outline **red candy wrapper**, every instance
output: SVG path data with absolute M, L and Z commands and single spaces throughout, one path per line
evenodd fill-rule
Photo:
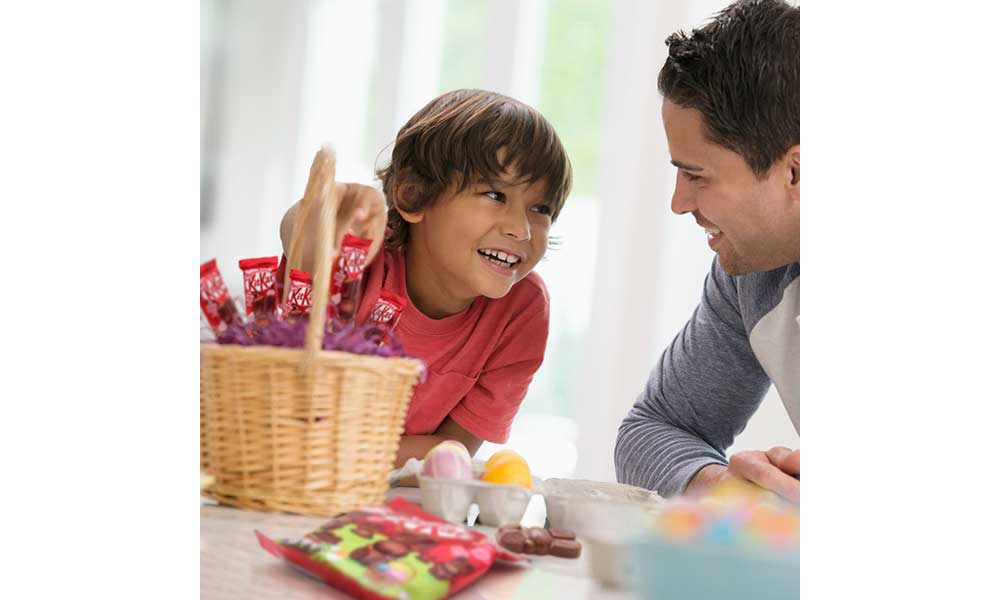
M 259 325 L 267 325 L 275 315 L 277 294 L 276 275 L 278 264 L 278 256 L 261 258 L 245 259 L 239 261 L 239 266 L 244 275 L 244 288 L 246 309 L 248 318 L 253 322 Z
M 292 269 L 289 274 L 290 283 L 286 300 L 283 308 L 284 318 L 297 318 L 308 313 L 311 303 L 312 277 L 310 273 L 294 269 Z
M 259 532 L 255 532 L 263 549 L 356 598 L 382 600 L 447 598 L 455 594 L 483 575 L 496 560 L 518 563 L 525 559 L 494 545 L 487 535 L 442 520 L 425 512 L 398 496 L 383 506 L 365 508 L 339 515 L 318 529 L 297 540 L 273 540 Z
M 368 322 L 374 324 L 382 326 L 388 331 L 393 330 L 398 323 L 402 313 L 408 304 L 406 299 L 398 295 L 383 289 L 378 298 L 369 317 Z
M 216 258 L 201 265 L 200 287 L 201 305 L 202 310 L 209 324 L 216 336 L 228 326 L 235 324 L 242 325 L 242 320 L 217 267 Z
M 360 295 L 362 277 L 365 263 L 372 240 L 360 238 L 350 234 L 345 234 L 332 275 L 330 302 L 328 306 L 328 318 L 335 317 L 346 323 L 353 321 Z

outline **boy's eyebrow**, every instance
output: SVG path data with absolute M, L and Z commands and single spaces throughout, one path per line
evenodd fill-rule
M 672 159 L 671 164 L 680 169 L 697 172 L 704 169 L 701 167 L 686 164 Z

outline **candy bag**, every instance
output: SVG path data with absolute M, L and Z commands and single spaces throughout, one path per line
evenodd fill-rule
M 408 303 L 406 298 L 393 293 L 387 290 L 381 290 L 378 298 L 368 319 L 368 323 L 378 326 L 381 333 L 379 340 L 380 345 L 389 341 L 389 336 L 388 332 L 393 331 L 400 319 L 403 311 L 406 307 Z
M 275 256 L 262 258 L 244 259 L 239 261 L 239 266 L 244 274 L 244 291 L 247 316 L 251 322 L 262 326 L 268 324 L 274 316 L 276 308 L 276 273 L 279 259 Z
M 340 250 L 338 258 L 333 269 L 331 287 L 331 296 L 328 306 L 328 319 L 335 317 L 346 323 L 353 320 L 360 297 L 361 283 L 365 263 L 372 240 L 360 238 L 349 234 L 345 234 Z
M 488 536 L 461 526 L 451 524 L 424 512 L 404 499 L 398 496 L 382 506 L 368 507 L 339 515 L 318 529 L 296 540 L 272 540 L 258 531 L 256 535 L 263 549 L 356 598 L 378 600 L 417 599 L 436 599 L 450 597 L 482 576 L 496 560 L 522 564 L 524 558 L 495 546 Z
M 200 300 L 202 310 L 213 332 L 218 336 L 225 328 L 234 324 L 239 325 L 243 324 L 242 320 L 217 267 L 216 258 L 201 265 L 200 272 Z
M 296 269 L 292 269 L 289 274 L 289 288 L 286 300 L 283 307 L 283 318 L 297 318 L 308 313 L 311 305 L 312 277 L 310 273 Z

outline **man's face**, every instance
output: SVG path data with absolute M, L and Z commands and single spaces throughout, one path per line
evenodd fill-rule
M 677 181 L 670 208 L 677 214 L 692 213 L 697 223 L 705 229 L 709 238 L 709 246 L 718 254 L 720 264 L 727 273 L 736 274 L 767 271 L 799 260 L 799 147 L 795 146 L 771 168 L 763 179 L 758 179 L 740 155 L 707 140 L 701 114 L 695 109 L 682 107 L 664 99 L 662 107 L 662 117 L 672 163 L 678 168 Z

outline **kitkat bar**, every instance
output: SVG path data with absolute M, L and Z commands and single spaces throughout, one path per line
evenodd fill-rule
M 201 264 L 200 287 L 201 307 L 210 327 L 217 337 L 227 326 L 238 325 L 243 326 L 242 320 L 217 267 L 216 258 Z
M 393 330 L 398 323 L 403 311 L 406 307 L 408 303 L 406 298 L 384 289 L 382 289 L 378 298 L 369 317 L 368 322 L 382 326 L 387 330 Z
M 292 269 L 289 274 L 290 283 L 286 300 L 283 307 L 283 318 L 296 318 L 300 317 L 308 312 L 311 305 L 312 277 L 310 273 L 303 271 Z
M 253 322 L 259 325 L 266 325 L 274 316 L 276 308 L 277 289 L 276 278 L 278 263 L 278 256 L 269 257 L 245 259 L 239 261 L 239 266 L 244 275 L 244 288 L 246 309 L 248 318 Z
M 331 296 L 328 312 L 328 317 L 336 316 L 340 321 L 345 323 L 352 322 L 357 310 L 357 305 L 360 299 L 361 282 L 368 253 L 373 240 L 358 237 L 351 234 L 345 234 L 332 275 Z

